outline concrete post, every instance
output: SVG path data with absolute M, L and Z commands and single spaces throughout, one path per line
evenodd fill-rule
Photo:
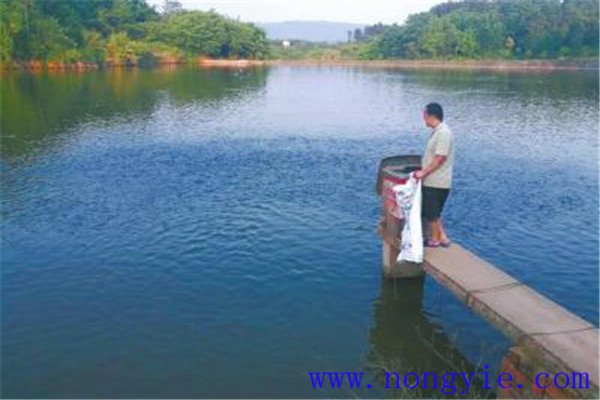
M 382 205 L 383 215 L 380 225 L 379 232 L 383 239 L 382 250 L 382 270 L 384 277 L 388 279 L 411 278 L 419 278 L 424 276 L 424 271 L 421 264 L 413 263 L 398 263 L 397 258 L 400 250 L 401 242 L 400 235 L 403 225 L 402 220 L 399 220 Z

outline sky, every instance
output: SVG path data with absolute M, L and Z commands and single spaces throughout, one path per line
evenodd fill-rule
M 408 15 L 419 12 L 428 10 L 434 5 L 444 2 L 444 0 L 373 0 L 351 1 L 328 0 L 180 0 L 185 9 L 195 9 L 204 10 L 215 9 L 218 13 L 249 22 L 313 21 L 329 21 L 371 24 L 379 22 L 388 23 L 402 23 Z M 159 6 L 159 10 L 165 0 L 146 0 L 149 4 Z

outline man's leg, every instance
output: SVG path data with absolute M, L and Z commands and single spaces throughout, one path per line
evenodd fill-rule
M 424 186 L 422 188 L 422 217 L 424 229 L 424 237 L 430 240 L 436 240 L 434 235 L 436 235 L 435 219 L 434 215 L 435 203 L 434 189 Z
M 441 214 L 444 208 L 449 192 L 449 190 L 445 190 L 445 191 L 441 193 L 440 204 L 439 213 L 440 211 L 439 223 L 440 241 L 441 243 L 446 245 L 452 242 L 450 240 L 448 237 L 443 225 Z
M 441 234 L 441 230 L 440 219 L 436 219 L 430 222 L 431 233 L 430 238 L 434 241 L 439 242 L 442 238 Z
M 440 238 L 439 240 L 444 243 L 446 243 L 450 241 L 443 226 L 443 223 L 441 218 L 437 221 L 439 221 L 439 226 Z
M 425 218 L 422 215 L 421 223 L 422 221 L 422 230 L 423 238 L 426 239 L 430 237 L 431 237 L 431 226 L 430 221 Z

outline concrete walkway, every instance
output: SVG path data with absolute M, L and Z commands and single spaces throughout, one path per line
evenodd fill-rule
M 552 301 L 455 243 L 450 248 L 426 248 L 423 269 L 442 285 L 446 287 L 474 311 L 488 320 L 516 343 L 527 348 L 543 357 L 545 362 L 558 372 L 585 372 L 589 374 L 590 383 L 597 391 L 599 384 L 599 330 L 591 324 Z

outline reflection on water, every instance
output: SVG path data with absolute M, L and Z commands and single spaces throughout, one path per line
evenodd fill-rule
M 454 93 L 460 92 L 473 94 L 492 93 L 496 96 L 509 98 L 513 97 L 523 102 L 540 97 L 541 92 L 552 95 L 547 99 L 555 102 L 564 101 L 571 101 L 583 98 L 597 98 L 599 91 L 598 85 L 594 85 L 590 80 L 595 71 L 565 72 L 552 72 L 544 71 L 538 72 L 526 71 L 520 72 L 510 71 L 489 73 L 481 70 L 425 70 L 417 71 L 403 71 L 403 75 L 418 82 L 424 86 L 437 90 L 450 90 Z
M 443 329 L 425 316 L 423 305 L 423 289 L 424 279 L 415 279 L 408 281 L 394 281 L 382 280 L 380 298 L 375 302 L 373 311 L 374 323 L 370 335 L 372 346 L 370 350 L 369 361 L 375 365 L 389 365 L 389 367 L 412 368 L 418 371 L 443 371 L 445 361 L 437 356 L 449 352 L 448 364 L 469 363 L 455 351 Z
M 445 373 L 454 373 L 459 372 L 470 373 L 483 371 L 485 364 L 474 364 L 461 354 L 453 338 L 428 316 L 423 304 L 424 282 L 423 278 L 404 281 L 382 280 L 380 297 L 374 302 L 373 323 L 370 334 L 370 347 L 367 362 L 374 372 L 375 378 L 382 388 L 396 383 L 388 377 L 390 372 L 398 372 L 402 378 L 407 373 L 416 373 L 420 376 L 426 372 L 441 377 Z M 470 397 L 491 397 L 494 393 L 483 388 L 482 382 L 476 380 L 471 388 L 466 388 L 461 381 L 457 379 L 456 386 L 445 388 L 450 394 L 452 391 L 468 393 Z M 435 390 L 432 380 L 428 380 L 428 390 L 398 390 L 395 397 L 405 397 L 436 398 L 440 396 L 441 385 Z M 384 390 L 382 394 L 389 396 L 395 392 L 388 393 Z M 403 387 L 404 381 L 399 385 Z
M 22 156 L 33 147 L 49 141 L 52 135 L 69 129 L 76 125 L 105 118 L 111 118 L 107 123 L 113 124 L 118 121 L 125 121 L 129 118 L 140 118 L 149 117 L 159 102 L 167 96 L 175 107 L 186 107 L 198 100 L 218 106 L 218 102 L 231 97 L 242 97 L 264 86 L 268 70 L 264 69 L 231 71 L 215 69 L 162 68 L 154 70 L 134 69 L 114 69 L 106 71 L 95 71 L 78 74 L 68 73 L 34 75 L 30 74 L 6 74 L 2 76 L 0 106 L 3 157 Z
M 381 385 L 381 366 L 404 370 L 480 367 L 480 358 L 495 368 L 505 344 L 500 336 L 433 281 L 402 283 L 380 281 L 381 243 L 375 231 L 380 208 L 373 188 L 378 160 L 385 155 L 420 152 L 427 136 L 419 116 L 423 104 L 436 99 L 444 104 L 458 143 L 456 186 L 448 200 L 446 223 L 454 239 L 536 289 L 596 324 L 598 313 L 598 142 L 598 78 L 596 74 L 508 74 L 381 70 L 354 68 L 279 68 L 236 71 L 194 69 L 99 71 L 83 74 L 2 76 L 2 346 L 2 395 L 9 397 L 353 397 L 345 391 L 314 392 L 306 372 L 366 370 Z M 373 390 L 364 395 L 395 396 L 390 392 Z

